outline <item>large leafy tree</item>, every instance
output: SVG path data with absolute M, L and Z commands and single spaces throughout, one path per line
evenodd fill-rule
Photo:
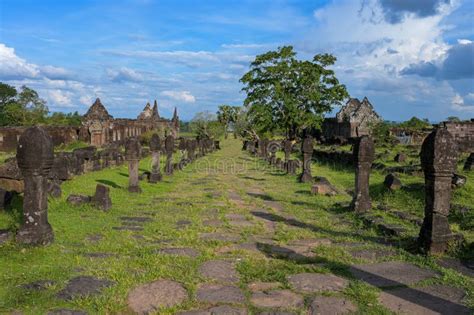
M 259 133 L 283 131 L 288 138 L 292 139 L 306 129 L 319 128 L 323 119 L 323 115 L 331 110 L 333 106 L 341 103 L 349 95 L 344 85 L 340 84 L 333 70 L 328 68 L 336 63 L 336 58 L 329 54 L 321 54 L 315 55 L 312 61 L 304 60 L 298 60 L 292 46 L 285 46 L 257 56 L 250 66 L 250 70 L 240 80 L 244 85 L 243 89 L 247 94 L 244 104 L 248 109 L 249 118 Z

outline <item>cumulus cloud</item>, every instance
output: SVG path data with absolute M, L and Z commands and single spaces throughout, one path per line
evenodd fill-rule
M 139 82 L 143 80 L 143 76 L 134 70 L 126 67 L 121 68 L 117 70 L 113 69 L 107 69 L 106 72 L 110 80 L 114 82 Z
M 52 90 L 48 91 L 47 96 L 48 100 L 53 103 L 56 107 L 69 108 L 75 107 L 72 103 L 72 99 L 73 94 L 72 92 L 55 89 L 56 90 Z
M 161 95 L 178 101 L 182 101 L 188 103 L 194 103 L 196 100 L 195 96 L 194 96 L 188 91 L 164 91 L 160 93 L 162 94 Z
M 448 49 L 445 55 L 441 58 L 432 62 L 421 61 L 421 62 L 414 64 L 410 64 L 407 68 L 402 69 L 401 74 L 404 75 L 418 75 L 424 77 L 435 77 L 442 80 L 454 80 L 474 78 L 474 43 L 469 41 L 464 40 Z
M 0 79 L 6 79 L 4 80 L 23 78 L 35 78 L 39 76 L 40 72 L 37 65 L 29 63 L 25 60 L 17 56 L 15 52 L 14 48 L 8 47 L 4 44 L 0 44 Z
M 451 108 L 454 110 L 462 112 L 474 112 L 474 102 L 470 104 L 465 104 L 465 99 L 458 94 L 456 94 L 453 98 L 451 102 Z M 465 98 L 469 100 L 470 99 L 472 99 L 471 95 L 473 94 L 471 93 L 472 94 L 468 94 Z
M 50 79 L 57 80 L 62 80 L 71 78 L 71 73 L 67 70 L 63 68 L 47 65 L 45 66 L 41 66 L 40 68 L 41 74 Z

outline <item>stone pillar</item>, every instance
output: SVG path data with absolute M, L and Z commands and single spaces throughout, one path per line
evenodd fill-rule
M 150 141 L 150 148 L 152 156 L 151 174 L 150 175 L 149 182 L 152 183 L 156 183 L 162 180 L 162 176 L 161 172 L 160 161 L 161 156 L 160 152 L 162 149 L 162 145 L 161 140 L 158 134 L 153 134 Z
M 165 148 L 167 157 L 166 161 L 165 172 L 166 175 L 172 175 L 173 173 L 173 162 L 172 158 L 174 149 L 174 138 L 172 135 L 168 135 L 165 140 Z
M 447 217 L 450 209 L 451 191 L 451 183 L 453 174 L 456 169 L 458 152 L 456 142 L 452 135 L 445 128 L 439 128 L 432 132 L 423 142 L 420 156 L 421 162 L 425 177 L 425 215 L 419 236 L 419 242 L 426 252 L 433 253 L 442 253 L 447 249 L 448 243 L 454 236 L 450 229 Z
M 269 140 L 265 138 L 262 141 L 262 157 L 264 160 L 268 160 L 268 148 Z
M 190 161 L 194 161 L 195 159 L 196 141 L 195 139 L 192 139 L 187 142 L 187 150 L 188 158 Z
M 469 171 L 473 170 L 474 166 L 474 153 L 470 153 L 470 154 L 465 163 L 464 167 L 464 171 Z
M 276 163 L 276 153 L 279 149 L 280 151 L 280 145 L 279 141 L 269 141 L 267 147 L 267 152 L 271 153 L 270 154 L 269 159 L 270 164 L 275 165 Z
M 22 223 L 15 239 L 20 243 L 31 245 L 45 245 L 51 243 L 54 239 L 53 231 L 48 221 L 47 214 L 48 204 L 47 177 L 53 164 L 54 158 L 53 144 L 51 138 L 43 128 L 39 127 L 31 127 L 26 130 L 19 139 L 17 150 L 17 162 L 24 180 L 24 185 L 23 216 Z
M 311 136 L 307 136 L 303 141 L 302 145 L 303 159 L 303 171 L 300 177 L 300 182 L 312 182 L 313 180 L 311 172 L 311 165 L 313 150 L 313 139 Z
M 293 145 L 292 141 L 287 139 L 288 140 L 284 140 L 283 147 L 285 155 L 285 162 L 288 162 L 290 159 L 291 154 Z
M 125 147 L 125 151 L 126 159 L 129 163 L 129 184 L 128 191 L 134 193 L 140 193 L 141 191 L 139 184 L 139 162 L 142 154 L 141 151 L 141 147 L 140 143 L 137 138 L 132 137 L 127 140 Z
M 357 140 L 353 148 L 353 158 L 356 169 L 355 172 L 355 191 L 351 206 L 352 210 L 360 213 L 365 212 L 371 209 L 371 201 L 369 193 L 369 181 L 371 168 L 375 155 L 375 148 L 374 143 L 371 137 L 366 135 L 357 139 Z

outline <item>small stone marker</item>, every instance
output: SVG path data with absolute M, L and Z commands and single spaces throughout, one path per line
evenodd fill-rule
M 94 196 L 92 196 L 91 200 L 94 205 L 95 206 L 101 210 L 106 211 L 108 211 L 112 206 L 112 202 L 110 196 L 110 188 L 104 185 L 100 184 L 99 183 L 96 187 L 96 191 Z
M 174 170 L 173 165 L 173 160 L 172 160 L 174 148 L 174 136 L 170 135 L 166 137 L 165 142 L 166 157 L 167 157 L 166 161 L 165 172 L 166 175 L 172 175 Z
M 276 153 L 279 149 L 280 151 L 280 142 L 278 141 L 269 141 L 267 147 L 266 151 L 270 153 L 269 160 L 270 164 L 275 165 L 276 163 Z
M 394 161 L 400 163 L 401 163 L 405 162 L 407 157 L 406 156 L 404 153 L 399 153 L 395 156 Z
M 369 185 L 370 171 L 375 154 L 374 141 L 368 136 L 361 136 L 354 145 L 353 154 L 354 162 L 356 166 L 355 179 L 355 192 L 351 207 L 355 212 L 365 212 L 371 209 L 371 202 L 369 194 Z
M 126 143 L 125 147 L 125 151 L 126 159 L 129 163 L 129 184 L 128 191 L 134 193 L 140 193 L 141 191 L 139 184 L 139 163 L 141 156 L 141 146 L 137 138 L 129 138 Z
M 419 236 L 419 242 L 426 252 L 435 253 L 442 253 L 446 251 L 449 241 L 453 239 L 455 235 L 451 232 L 448 220 L 448 215 L 450 210 L 451 192 L 451 185 L 452 177 L 457 165 L 457 147 L 456 142 L 451 134 L 445 129 L 436 129 L 423 141 L 420 157 L 425 176 L 425 215 Z
M 288 162 L 290 159 L 291 154 L 293 146 L 293 142 L 291 140 L 287 139 L 285 141 L 284 139 L 283 145 L 285 156 L 285 162 Z
M 52 242 L 54 238 L 53 231 L 48 221 L 47 214 L 48 205 L 47 176 L 53 164 L 54 157 L 53 144 L 51 138 L 43 128 L 39 127 L 30 127 L 22 135 L 19 140 L 17 151 L 17 162 L 24 179 L 25 191 L 24 189 L 23 212 L 23 222 L 17 234 L 16 240 L 21 243 L 32 245 L 44 245 Z
M 384 186 L 390 190 L 397 190 L 401 188 L 402 186 L 402 184 L 400 180 L 395 174 L 391 173 L 386 176 L 384 180 Z
M 311 165 L 313 150 L 313 140 L 311 136 L 306 136 L 302 143 L 303 161 L 303 171 L 300 177 L 300 182 L 312 182 L 313 180 L 311 173 Z
M 152 135 L 150 142 L 150 149 L 152 153 L 152 167 L 150 176 L 149 181 L 151 183 L 156 183 L 162 180 L 162 176 L 161 171 L 160 162 L 162 146 L 162 142 L 159 136 L 156 133 Z
M 90 203 L 91 202 L 91 198 L 90 196 L 82 195 L 70 194 L 72 195 L 69 195 L 66 201 L 68 203 L 72 205 L 77 206 L 84 204 Z
M 134 289 L 128 294 L 127 303 L 130 309 L 137 314 L 148 314 L 152 312 L 155 312 L 160 309 L 172 307 L 183 303 L 188 297 L 187 291 L 185 289 L 181 284 L 170 280 L 159 280 L 139 286 Z

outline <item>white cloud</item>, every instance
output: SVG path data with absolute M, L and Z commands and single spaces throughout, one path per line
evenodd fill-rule
M 128 81 L 133 82 L 138 82 L 143 80 L 143 78 L 141 74 L 134 70 L 126 67 L 121 67 L 121 68 L 117 70 L 111 69 L 107 69 L 106 72 L 108 76 L 112 81 L 117 82 L 124 82 Z
M 40 68 L 41 74 L 50 79 L 57 80 L 62 80 L 67 79 L 71 77 L 71 73 L 67 70 L 63 68 L 49 65 L 45 65 L 47 66 L 41 66 Z
M 48 100 L 56 106 L 54 107 L 66 108 L 70 108 L 74 107 L 71 99 L 74 93 L 57 89 L 56 90 L 52 90 L 48 91 L 47 96 Z
M 0 43 L 0 79 L 34 78 L 38 77 L 40 72 L 37 65 L 29 63 L 25 60 L 17 56 L 15 52 L 14 48 L 8 47 L 4 44 Z
M 178 101 L 182 101 L 188 103 L 193 103 L 197 100 L 196 99 L 189 91 L 164 91 L 160 93 L 162 94 L 160 95 L 165 96 Z
M 462 97 L 458 94 L 456 94 L 453 98 L 451 102 L 451 108 L 456 111 L 465 112 L 474 112 L 474 103 L 473 105 L 469 104 L 466 104 L 464 98 Z M 466 98 L 471 99 L 471 94 L 473 93 L 469 93 Z

